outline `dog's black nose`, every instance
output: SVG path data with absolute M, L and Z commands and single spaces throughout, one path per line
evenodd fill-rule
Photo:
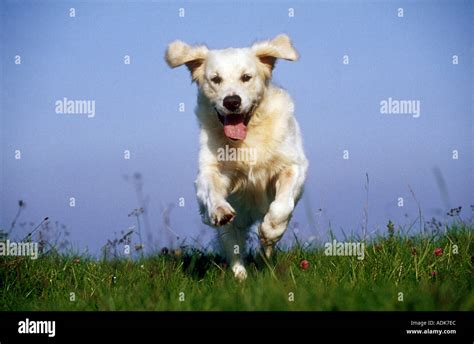
M 235 111 L 239 108 L 241 104 L 241 100 L 240 96 L 236 95 L 231 95 L 233 96 L 227 96 L 223 99 L 223 103 L 224 107 L 228 109 L 230 111 Z

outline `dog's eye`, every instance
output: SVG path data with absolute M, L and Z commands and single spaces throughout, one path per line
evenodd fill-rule
M 251 80 L 252 76 L 248 74 L 243 74 L 241 78 L 242 83 L 243 82 L 247 82 Z
M 213 76 L 215 77 L 211 78 L 211 81 L 216 84 L 220 84 L 222 82 L 222 78 L 218 76 Z

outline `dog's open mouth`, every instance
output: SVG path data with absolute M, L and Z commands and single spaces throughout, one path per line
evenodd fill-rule
M 247 135 L 247 127 L 250 116 L 251 110 L 247 113 L 243 114 L 238 113 L 236 114 L 229 114 L 224 116 L 219 113 L 216 108 L 216 112 L 218 116 L 219 120 L 223 125 L 224 129 L 224 133 L 229 139 L 236 140 L 244 140 Z

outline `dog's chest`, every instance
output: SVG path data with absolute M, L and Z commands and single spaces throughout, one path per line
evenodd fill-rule
M 230 180 L 233 192 L 254 190 L 257 191 L 264 191 L 274 184 L 275 179 L 282 170 L 286 167 L 288 162 L 282 157 L 274 155 L 270 156 L 263 151 L 256 148 L 250 148 L 250 151 L 241 151 L 240 156 L 236 153 L 228 156 L 229 160 L 220 161 L 221 173 L 225 174 Z M 250 147 L 244 147 L 248 149 Z

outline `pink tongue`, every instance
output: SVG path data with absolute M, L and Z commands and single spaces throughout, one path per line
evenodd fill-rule
M 244 125 L 244 120 L 243 116 L 239 114 L 231 115 L 224 116 L 224 132 L 227 137 L 236 140 L 245 140 L 247 133 L 247 128 L 245 124 Z

